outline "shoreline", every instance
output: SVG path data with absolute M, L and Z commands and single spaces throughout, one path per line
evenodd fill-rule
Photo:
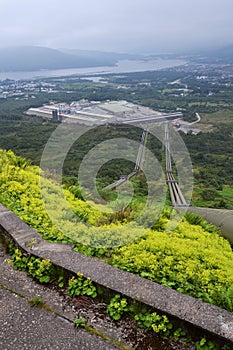
M 186 61 L 179 59 L 165 59 L 157 58 L 159 59 L 147 60 L 119 60 L 116 65 L 112 66 L 101 66 L 81 68 L 72 68 L 53 70 L 28 71 L 6 72 L 0 72 L 0 81 L 3 81 L 7 79 L 18 81 L 21 80 L 36 80 L 44 78 L 51 78 L 69 76 L 79 76 L 98 75 L 130 73 L 148 71 L 156 71 L 162 69 L 170 68 L 182 65 L 186 63 Z

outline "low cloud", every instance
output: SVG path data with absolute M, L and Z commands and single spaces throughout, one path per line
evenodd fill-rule
M 58 1 L 50 0 L 36 0 L 32 1 L 26 0 L 1 0 L 0 7 L 0 40 L 1 46 L 21 45 L 38 45 L 59 48 L 63 47 L 112 51 L 166 51 L 185 48 L 221 45 L 232 43 L 233 21 L 233 2 L 229 0 L 216 1 L 206 0 L 187 1 L 181 0 L 174 1 L 170 0 L 126 0 L 119 0 L 115 3 L 105 0 L 79 2 L 75 0 Z

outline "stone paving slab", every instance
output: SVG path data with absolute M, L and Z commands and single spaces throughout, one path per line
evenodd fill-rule
M 56 315 L 47 312 L 41 308 L 37 307 L 33 307 L 23 298 L 6 290 L 0 289 L 0 318 L 1 322 L 0 333 L 0 342 L 2 350 L 24 350 L 28 349 L 33 350 L 103 350 L 116 350 L 118 348 L 108 343 L 100 338 L 81 329 L 76 329 L 72 323 Z

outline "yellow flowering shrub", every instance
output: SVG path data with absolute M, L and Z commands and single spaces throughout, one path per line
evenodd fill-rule
M 68 189 L 63 189 L 63 196 L 59 202 L 59 212 L 57 208 L 57 193 L 62 190 L 55 183 L 43 177 L 41 185 L 46 192 L 46 205 L 49 210 L 49 216 L 42 199 L 39 181 L 39 175 L 41 171 L 39 167 L 31 166 L 27 160 L 17 156 L 11 151 L 0 150 L 0 202 L 11 210 L 24 221 L 36 229 L 46 240 L 61 242 L 75 242 L 77 250 L 90 255 L 111 255 L 112 249 L 106 249 L 122 246 L 114 249 L 109 262 L 114 265 L 128 271 L 175 289 L 179 291 L 212 303 L 233 311 L 233 253 L 229 242 L 223 238 L 207 225 L 200 222 L 195 225 L 191 224 L 184 219 L 174 230 L 169 232 L 165 230 L 171 210 L 167 208 L 152 229 L 144 230 L 135 223 L 125 225 L 118 222 L 109 224 L 108 216 L 97 209 L 98 205 L 94 206 L 89 203 L 76 198 Z M 80 218 L 80 222 L 74 221 L 74 216 Z M 59 224 L 55 226 L 56 219 Z M 53 216 L 53 222 L 49 218 Z M 67 209 L 67 202 L 70 210 Z
M 175 230 L 171 232 L 162 232 L 150 230 L 145 237 L 138 241 L 117 249 L 112 256 L 112 264 L 123 269 L 180 291 L 220 306 L 228 304 L 227 308 L 233 311 L 233 309 L 230 305 L 233 300 L 224 300 L 223 289 L 231 290 L 233 283 L 233 253 L 230 244 L 223 238 L 216 233 L 211 233 L 207 232 L 201 227 L 197 225 L 191 225 L 184 219 Z

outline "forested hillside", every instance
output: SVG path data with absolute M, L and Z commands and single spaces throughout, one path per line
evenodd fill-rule
M 24 46 L 20 47 L 16 47 L 0 48 L 0 71 L 6 72 L 19 71 L 37 71 L 47 69 L 55 69 L 76 68 L 113 65 L 118 61 L 112 56 L 96 56 L 90 52 L 73 52 L 67 53 L 57 50 L 44 47 L 28 46 Z

